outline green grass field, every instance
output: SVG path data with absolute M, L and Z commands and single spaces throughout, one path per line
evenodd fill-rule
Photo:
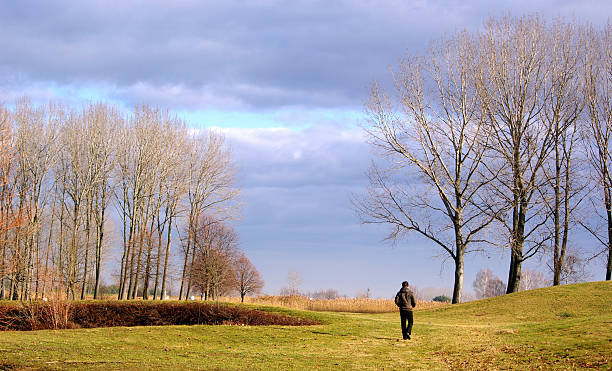
M 389 370 L 506 369 L 586 369 L 591 368 L 612 369 L 612 282 L 596 282 L 535 290 L 496 298 L 416 312 L 412 341 L 402 341 L 398 313 L 379 314 L 321 313 L 265 308 L 294 315 L 311 317 L 324 321 L 323 325 L 300 327 L 197 326 L 131 327 L 21 332 L 0 332 L 0 369 L 145 369 L 168 370 L 191 369 L 241 369 L 385 369 Z

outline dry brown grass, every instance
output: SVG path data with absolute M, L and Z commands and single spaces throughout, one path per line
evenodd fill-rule
M 296 295 L 291 296 L 271 296 L 245 297 L 245 303 L 249 303 L 262 305 L 277 306 L 304 310 L 338 312 L 369 313 L 385 313 L 394 312 L 398 310 L 392 299 L 349 298 L 325 299 L 310 299 L 307 297 Z M 435 308 L 450 304 L 437 302 L 423 301 L 417 301 L 416 310 Z M 240 298 L 227 297 L 219 300 L 230 302 L 239 302 Z
M 245 303 L 289 308 L 294 309 L 317 311 L 342 312 L 363 313 L 390 313 L 398 310 L 393 300 L 389 299 L 359 298 L 316 299 L 310 299 L 302 295 L 280 296 L 263 295 L 256 297 L 245 297 Z M 417 300 L 417 304 L 414 310 L 424 310 L 449 305 L 449 303 L 445 303 Z M 240 297 L 220 297 L 214 301 L 236 303 L 240 303 Z M 102 299 L 111 301 L 116 300 L 116 295 L 103 295 Z M 169 297 L 168 300 L 178 300 L 178 297 Z M 194 301 L 200 301 L 200 297 L 196 296 Z M 140 297 L 135 300 L 143 300 Z

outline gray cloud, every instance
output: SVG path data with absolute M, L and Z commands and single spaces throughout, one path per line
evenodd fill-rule
M 448 287 L 452 285 L 452 270 L 450 266 L 440 274 L 440 259 L 431 259 L 440 253 L 439 248 L 415 235 L 400 242 L 395 248 L 383 242 L 387 229 L 382 226 L 361 226 L 349 200 L 350 194 L 362 194 L 368 181 L 364 174 L 370 162 L 370 148 L 363 142 L 361 130 L 315 125 L 308 129 L 298 131 L 290 129 L 224 129 L 228 141 L 234 149 L 235 159 L 242 169 L 240 181 L 245 202 L 243 218 L 235 223 L 243 248 L 266 280 L 265 292 L 275 294 L 285 284 L 288 270 L 299 270 L 305 284 L 300 288 L 305 291 L 332 288 L 351 296 L 370 287 L 375 296 L 391 297 L 399 282 L 408 279 L 417 287 Z M 505 274 L 507 260 L 472 257 L 466 263 L 466 288 L 481 267 L 494 268 L 501 275 Z
M 242 182 L 247 187 L 281 187 L 289 189 L 322 186 L 363 186 L 363 174 L 369 163 L 371 155 L 360 130 L 352 129 L 345 129 L 329 126 L 316 125 L 310 128 L 298 131 L 291 129 L 278 128 L 272 129 L 228 129 L 224 130 L 236 154 L 237 162 L 244 171 Z
M 539 10 L 548 15 L 561 14 L 600 22 L 612 7 L 607 1 L 555 1 L 533 2 L 516 0 L 493 6 L 489 1 L 397 1 L 375 2 L 345 0 L 337 2 L 309 1 L 262 1 L 256 2 L 200 1 L 130 1 L 122 2 L 92 1 L 82 2 L 66 1 L 52 2 L 42 1 L 4 2 L 0 6 L 0 21 L 3 31 L 0 35 L 0 67 L 11 74 L 22 74 L 29 81 L 77 85 L 100 84 L 114 86 L 123 100 L 138 102 L 155 99 L 152 103 L 182 107 L 180 100 L 174 99 L 171 87 L 179 87 L 189 92 L 203 92 L 200 105 L 233 108 L 259 108 L 297 105 L 331 107 L 360 105 L 372 79 L 385 74 L 386 65 L 393 63 L 406 49 L 412 50 L 424 48 L 430 39 L 459 27 L 476 28 L 488 14 L 497 14 L 505 7 L 518 13 Z M 162 91 L 155 97 L 142 91 L 139 85 Z

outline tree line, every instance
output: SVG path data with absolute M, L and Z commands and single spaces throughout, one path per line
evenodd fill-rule
M 57 103 L 35 105 L 24 97 L 10 107 L 0 107 L 0 298 L 21 300 L 46 297 L 52 291 L 61 292 L 71 299 L 84 299 L 88 293 L 98 300 L 105 256 L 114 242 L 107 235 L 113 224 L 119 232 L 120 258 L 118 273 L 118 299 L 133 299 L 140 295 L 145 299 L 161 299 L 168 289 L 173 254 L 181 256 L 179 299 L 186 298 L 196 290 L 218 294 L 220 283 L 201 283 L 201 271 L 213 264 L 207 254 L 222 249 L 220 239 L 232 233 L 232 254 L 232 269 L 243 256 L 236 252 L 237 237 L 226 222 L 237 214 L 239 193 L 230 151 L 221 134 L 214 131 L 189 129 L 183 121 L 158 108 L 142 105 L 127 114 L 108 104 L 91 103 L 77 110 Z
M 431 43 L 429 50 L 422 55 L 407 54 L 391 72 L 393 87 L 387 90 L 374 82 L 366 108 L 370 124 L 366 130 L 370 143 L 379 156 L 368 172 L 370 184 L 365 195 L 353 200 L 363 222 L 392 225 L 389 240 L 397 241 L 408 234 L 415 233 L 433 242 L 454 264 L 453 304 L 461 301 L 465 253 L 497 246 L 511 251 L 506 293 L 519 291 L 522 263 L 535 256 L 548 258 L 554 285 L 560 284 L 564 265 L 571 256 L 572 235 L 580 228 L 595 238 L 590 258 L 601 256 L 606 260 L 606 280 L 610 280 L 612 271 L 612 179 L 610 175 L 612 120 L 612 26 L 596 27 L 558 19 L 548 23 L 537 15 L 513 16 L 508 14 L 500 18 L 491 18 L 476 32 L 461 31 Z

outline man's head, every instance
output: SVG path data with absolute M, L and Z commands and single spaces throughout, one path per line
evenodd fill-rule
M 402 283 L 402 287 L 408 287 L 409 285 L 408 281 L 403 281 Z

